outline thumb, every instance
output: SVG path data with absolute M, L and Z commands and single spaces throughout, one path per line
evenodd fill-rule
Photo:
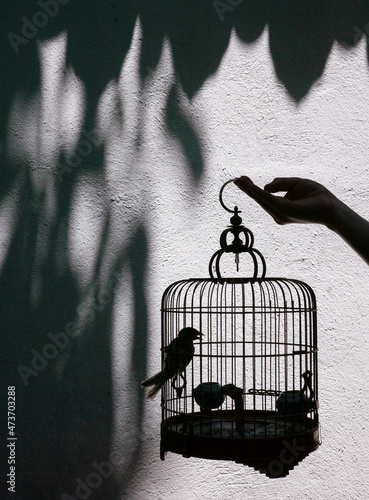
M 243 176 L 233 182 L 238 186 L 238 187 L 261 205 L 264 209 L 268 210 L 266 206 L 270 206 L 274 209 L 276 208 L 281 198 L 276 197 L 266 190 L 263 189 L 254 184 L 249 177 Z
M 252 186 L 254 186 L 254 184 L 250 178 L 246 176 L 241 176 L 233 181 L 235 185 L 241 189 L 243 191 L 247 193 L 248 189 Z

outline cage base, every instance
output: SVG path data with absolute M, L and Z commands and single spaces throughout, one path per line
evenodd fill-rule
M 164 420 L 161 425 L 160 459 L 164 460 L 167 451 L 179 454 L 187 458 L 192 457 L 219 460 L 227 460 L 249 466 L 271 478 L 286 476 L 296 465 L 319 446 L 319 430 L 317 422 L 310 418 L 302 419 L 282 417 L 278 412 L 244 410 L 242 417 L 231 410 L 221 410 L 207 413 L 197 413 L 183 414 Z

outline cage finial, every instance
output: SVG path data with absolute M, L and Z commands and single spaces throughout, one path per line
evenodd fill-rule
M 235 253 L 236 270 L 239 271 L 239 257 L 240 253 L 249 253 L 253 260 L 254 268 L 253 280 L 257 278 L 259 269 L 257 257 L 258 256 L 261 262 L 262 271 L 261 272 L 261 278 L 265 278 L 266 268 L 266 264 L 263 256 L 257 249 L 253 248 L 254 238 L 252 232 L 247 228 L 242 225 L 242 219 L 239 215 L 240 211 L 236 205 L 233 210 L 226 206 L 223 200 L 223 193 L 224 189 L 229 183 L 234 182 L 235 179 L 231 179 L 224 183 L 220 190 L 219 199 L 221 206 L 227 211 L 233 214 L 230 220 L 231 224 L 227 229 L 223 231 L 220 237 L 220 245 L 221 247 L 212 257 L 209 264 L 209 273 L 211 278 L 214 279 L 223 280 L 220 271 L 220 259 L 224 253 Z M 233 236 L 233 241 L 229 243 L 227 239 L 230 234 Z M 215 277 L 213 271 L 213 264 L 215 268 L 216 278 Z

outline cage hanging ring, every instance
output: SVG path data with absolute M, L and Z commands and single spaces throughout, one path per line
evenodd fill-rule
M 220 190 L 219 196 L 219 200 L 222 207 L 227 211 L 231 213 L 238 213 L 242 212 L 237 210 L 239 209 L 236 207 L 233 209 L 228 208 L 224 203 L 223 200 L 223 192 L 225 187 L 230 183 L 234 182 L 237 179 L 235 178 L 229 180 L 224 183 Z

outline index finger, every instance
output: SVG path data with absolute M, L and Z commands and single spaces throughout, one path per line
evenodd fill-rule
M 288 191 L 294 187 L 301 179 L 297 177 L 290 177 L 286 178 L 284 177 L 282 178 L 276 178 L 271 182 L 265 185 L 264 189 L 268 191 L 269 192 L 273 193 L 281 191 Z

